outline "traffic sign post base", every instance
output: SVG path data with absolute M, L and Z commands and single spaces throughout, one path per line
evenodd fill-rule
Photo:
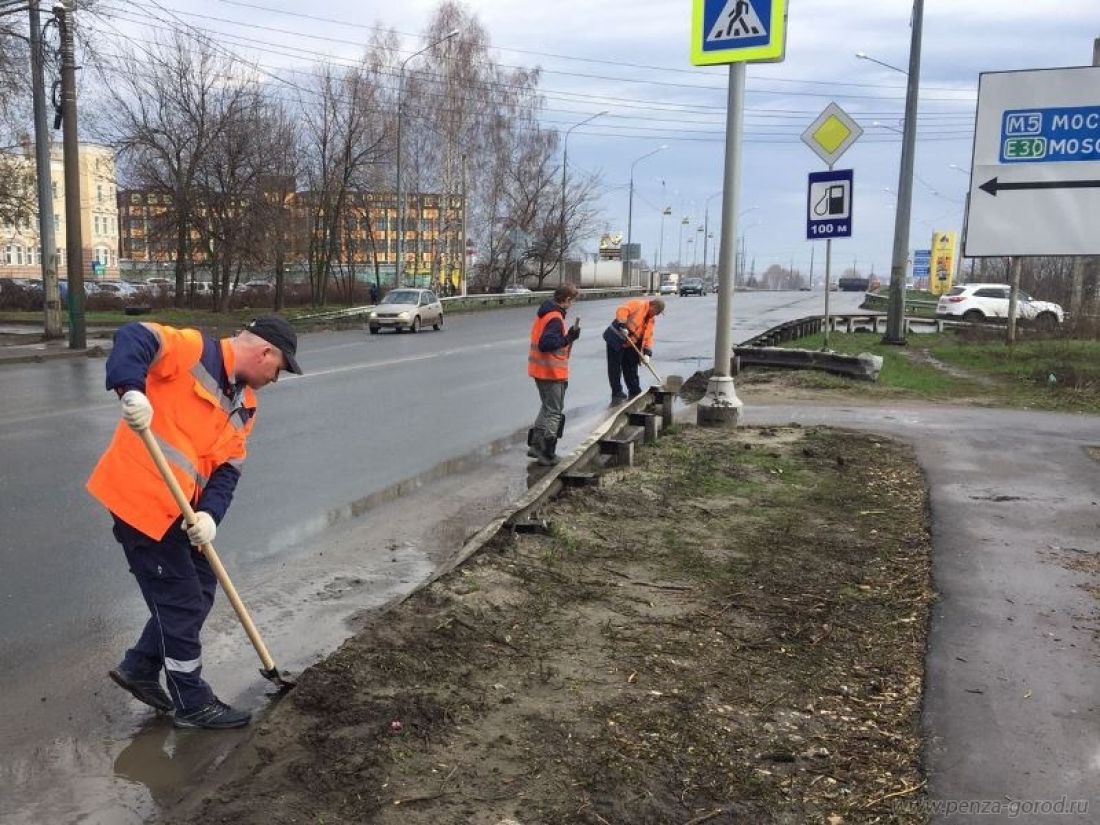
M 720 427 L 737 427 L 740 420 L 743 404 L 736 394 L 733 378 L 728 376 L 714 376 L 709 379 L 706 393 L 697 406 L 697 424 L 701 426 Z

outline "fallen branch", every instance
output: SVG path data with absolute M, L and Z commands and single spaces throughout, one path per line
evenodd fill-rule
M 889 799 L 909 795 L 919 790 L 925 786 L 926 781 L 923 781 L 911 787 L 906 787 L 901 790 L 890 793 L 864 804 L 861 808 L 866 809 L 878 804 Z
M 726 812 L 726 809 L 721 808 L 696 817 L 684 823 L 684 825 L 699 825 L 702 823 L 709 821 Z

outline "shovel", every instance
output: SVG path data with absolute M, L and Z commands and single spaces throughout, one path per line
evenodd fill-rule
M 255 649 L 263 665 L 260 671 L 261 675 L 276 685 L 279 695 L 296 686 L 294 682 L 281 676 L 248 611 L 240 597 L 212 544 L 206 543 L 199 548 L 211 566 L 219 583 L 226 594 L 239 620 Z M 196 522 L 195 513 L 168 464 L 156 438 L 150 429 L 146 428 L 139 433 L 141 438 L 179 507 L 188 526 Z
M 628 337 L 626 339 L 633 349 L 638 353 L 639 359 L 646 367 L 658 383 L 661 389 L 670 391 L 675 393 L 679 391 L 683 383 L 682 376 L 670 375 L 668 381 L 661 378 L 648 361 L 646 361 L 643 353 L 635 343 L 632 338 Z

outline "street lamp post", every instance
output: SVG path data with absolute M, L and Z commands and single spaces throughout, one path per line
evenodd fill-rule
M 703 274 L 705 279 L 707 273 L 707 264 L 708 240 L 710 236 L 709 225 L 709 203 L 714 198 L 722 195 L 722 191 L 718 191 L 705 199 L 704 221 L 704 240 L 703 263 Z
M 593 115 L 573 125 L 566 131 L 563 143 L 563 153 L 561 197 L 560 234 L 559 285 L 564 284 L 564 269 L 567 244 L 566 221 L 565 217 L 566 211 L 566 192 L 567 174 L 568 140 L 570 135 L 573 130 L 609 113 L 606 109 Z
M 979 270 L 979 278 L 984 282 L 986 274 L 986 264 L 987 258 L 981 257 L 978 264 Z M 971 169 L 951 162 L 948 167 L 968 176 L 972 174 Z M 964 214 L 969 213 L 969 203 L 970 195 L 968 191 L 966 198 L 964 208 Z M 974 265 L 974 259 L 971 257 L 971 273 L 970 277 L 973 281 Z M 965 246 L 965 236 L 963 243 Z M 962 271 L 960 264 L 960 272 Z
M 414 58 L 453 38 L 459 34 L 459 30 L 455 29 L 446 35 L 405 58 L 400 65 L 399 74 L 396 140 L 396 191 L 397 201 L 397 259 L 395 263 L 394 280 L 394 286 L 400 286 L 403 274 L 404 232 L 404 222 L 405 212 L 402 185 L 402 126 L 404 106 L 403 91 L 406 64 Z
M 679 234 L 679 240 L 677 260 L 677 269 L 682 269 L 683 251 L 683 235 L 684 227 L 689 224 L 690 218 L 686 216 L 681 219 Z
M 706 245 L 705 232 L 705 228 L 702 224 L 696 227 L 695 241 L 695 245 L 693 253 L 692 273 L 693 277 L 698 277 L 697 266 L 697 255 L 699 247 L 699 236 L 704 235 L 703 240 L 704 250 Z M 705 259 L 704 261 L 704 277 L 705 275 Z
M 657 258 L 657 269 L 659 273 L 662 268 L 663 258 L 663 246 L 665 234 L 665 217 L 672 214 L 671 206 L 667 206 L 661 211 L 660 230 Z M 661 277 L 658 273 L 658 279 Z
M 630 170 L 628 217 L 627 246 L 624 262 L 623 286 L 631 286 L 633 267 L 632 258 L 633 254 L 632 241 L 632 217 L 634 186 L 634 169 L 639 162 L 660 152 L 667 149 L 668 145 L 662 145 L 657 148 L 636 159 L 632 164 Z
M 856 58 L 867 60 L 902 74 L 908 74 L 905 70 L 875 58 L 862 51 L 859 51 L 855 53 Z

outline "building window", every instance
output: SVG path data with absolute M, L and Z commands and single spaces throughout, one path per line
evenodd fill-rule
M 96 188 L 97 192 L 97 203 L 103 203 L 104 197 L 103 188 L 102 184 L 97 184 Z
M 24 248 L 20 245 L 15 246 L 16 260 L 16 265 L 20 266 L 24 265 Z
M 5 265 L 12 265 L 14 262 L 14 251 L 13 246 L 9 244 L 5 247 L 4 260 Z

